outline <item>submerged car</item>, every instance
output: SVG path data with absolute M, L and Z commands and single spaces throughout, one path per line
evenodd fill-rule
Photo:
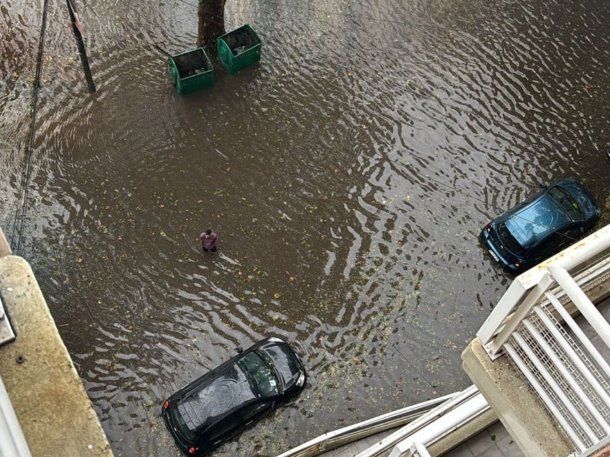
M 599 217 L 599 209 L 594 199 L 588 190 L 574 178 L 567 178 L 555 182 L 516 207 L 490 222 L 483 229 L 479 237 L 488 249 L 491 256 L 510 272 L 518 273 L 528 269 L 560 251 L 568 245 L 574 242 L 593 226 Z
M 169 397 L 162 405 L 162 415 L 167 427 L 181 450 L 188 456 L 201 456 L 228 440 L 248 425 L 252 424 L 265 413 L 295 397 L 305 388 L 307 377 L 302 361 L 291 347 L 281 339 L 273 337 L 259 342 L 191 383 Z

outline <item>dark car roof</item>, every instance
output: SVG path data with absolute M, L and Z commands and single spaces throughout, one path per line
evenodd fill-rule
M 231 411 L 247 402 L 258 398 L 251 387 L 245 374 L 237 365 L 233 364 L 224 368 L 211 377 L 207 378 L 205 383 L 200 384 L 179 401 L 177 409 L 189 429 L 193 431 L 206 427 L 224 416 Z
M 282 348 L 280 352 L 294 353 L 287 343 L 278 338 L 269 338 L 259 342 L 196 380 L 173 395 L 176 409 L 191 432 L 202 432 L 212 426 L 225 417 L 246 404 L 259 398 L 259 394 L 237 362 L 254 352 L 259 357 L 262 350 L 267 354 L 274 351 L 278 346 Z M 277 357 L 270 357 L 276 365 L 278 372 L 275 376 L 283 376 L 281 382 L 285 383 L 284 375 L 278 371 L 282 365 L 277 363 Z

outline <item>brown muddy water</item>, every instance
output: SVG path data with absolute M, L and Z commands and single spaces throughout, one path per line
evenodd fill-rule
M 476 243 L 478 231 L 489 219 L 535 191 L 539 183 L 569 175 L 581 177 L 608 212 L 610 120 L 610 4 L 607 0 L 534 2 L 523 0 L 410 0 L 299 2 L 292 0 L 228 0 L 227 28 L 250 22 L 265 41 L 261 65 L 231 77 L 217 65 L 217 82 L 213 89 L 180 98 L 171 88 L 163 57 L 152 44 L 177 52 L 191 48 L 196 38 L 196 0 L 79 1 L 98 92 L 87 95 L 64 3 L 51 1 L 38 114 L 26 188 L 24 150 L 41 6 L 32 0 L 4 0 L 0 6 L 0 223 L 16 243 L 20 196 L 26 197 L 22 253 L 33 265 L 57 323 L 117 456 L 178 456 L 157 414 L 166 395 L 262 337 L 276 334 L 290 341 L 303 356 L 311 383 L 301 397 L 217 451 L 216 456 L 272 456 L 319 433 L 469 385 L 459 355 L 510 282 Z M 220 231 L 221 249 L 217 255 L 200 255 L 194 238 L 208 225 Z

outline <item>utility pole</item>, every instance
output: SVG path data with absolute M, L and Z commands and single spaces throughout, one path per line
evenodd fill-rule
M 96 91 L 96 87 L 92 77 L 91 71 L 83 39 L 82 25 L 79 20 L 73 0 L 67 0 L 67 4 L 73 33 L 77 42 L 77 44 L 81 61 L 87 82 L 89 91 L 92 93 Z

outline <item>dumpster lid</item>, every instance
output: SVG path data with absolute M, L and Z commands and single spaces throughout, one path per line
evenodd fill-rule
M 180 78 L 184 78 L 207 71 L 211 69 L 208 59 L 201 48 L 174 56 L 172 56 L 178 70 Z
M 241 48 L 246 50 L 255 46 L 262 42 L 252 28 L 247 24 L 226 34 L 221 37 L 227 44 L 232 51 L 234 51 Z

